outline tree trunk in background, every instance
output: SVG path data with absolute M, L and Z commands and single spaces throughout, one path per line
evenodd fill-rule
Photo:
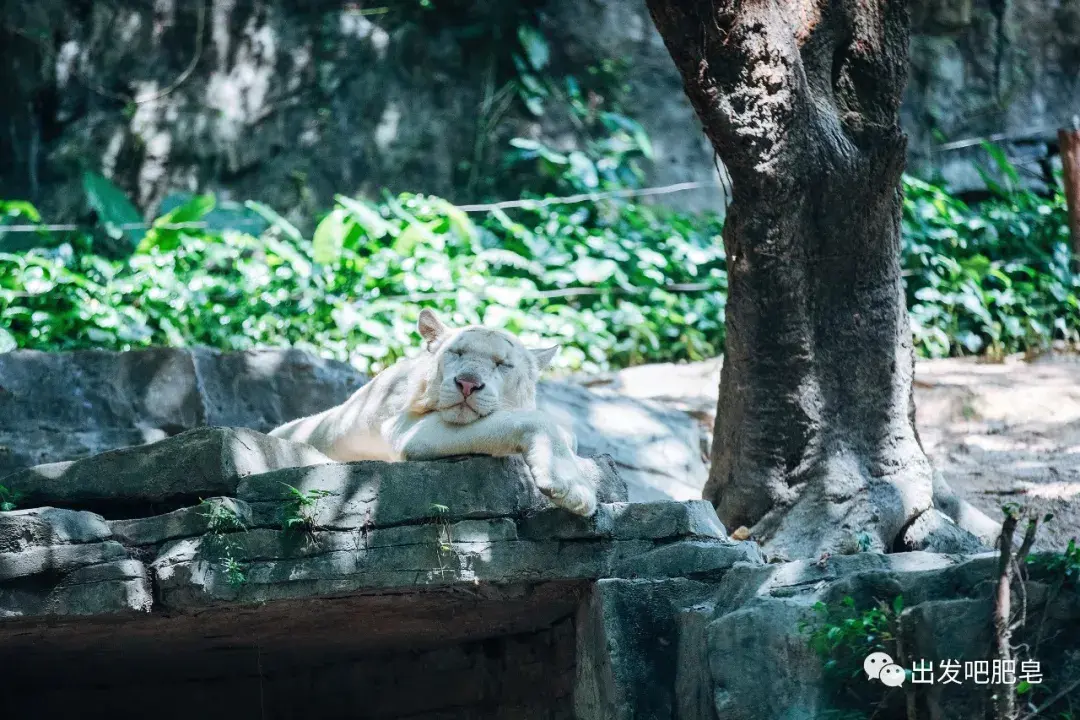
M 647 0 L 653 19 L 683 77 L 685 88 L 717 153 L 731 172 L 735 189 L 723 236 L 729 271 L 726 344 L 710 476 L 704 492 L 728 528 L 749 525 L 771 553 L 793 558 L 850 548 L 860 532 L 868 533 L 872 548 L 890 551 L 907 525 L 933 505 L 932 470 L 914 429 L 913 348 L 900 271 L 901 178 L 907 144 L 897 114 L 907 74 L 908 14 L 905 2 L 891 0 Z
M 1074 257 L 1074 268 L 1080 268 L 1080 119 L 1073 117 L 1073 128 L 1063 128 L 1058 131 L 1060 154 L 1062 161 L 1064 186 L 1068 212 L 1071 247 Z

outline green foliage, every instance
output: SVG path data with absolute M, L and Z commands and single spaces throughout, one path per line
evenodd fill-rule
M 652 147 L 642 126 L 628 116 L 613 112 L 594 112 L 584 104 L 579 86 L 573 80 L 566 82 L 570 111 L 583 122 L 590 119 L 589 130 L 584 140 L 585 148 L 560 152 L 537 140 L 515 137 L 511 142 L 512 149 L 507 155 L 508 164 L 522 166 L 540 180 L 540 185 L 547 193 L 588 192 L 641 186 L 644 175 L 639 160 L 652 160 Z
M 453 543 L 450 524 L 448 519 L 449 507 L 438 503 L 432 503 L 429 509 L 431 522 L 436 528 L 435 548 L 438 565 L 438 572 L 441 576 L 452 569 L 445 562 L 449 557 L 456 557 L 456 552 Z
M 311 534 L 316 528 L 316 520 L 318 501 L 333 494 L 329 491 L 318 489 L 303 491 L 285 483 L 281 483 L 290 493 L 283 512 L 282 529 L 288 531 L 302 531 Z
M 17 490 L 0 485 L 0 511 L 6 512 L 15 510 L 23 495 Z
M 837 606 L 820 602 L 812 607 L 817 615 L 816 621 L 800 623 L 799 631 L 808 635 L 809 645 L 822 660 L 825 677 L 835 706 L 828 717 L 856 719 L 875 706 L 880 707 L 889 688 L 876 683 L 867 682 L 863 662 L 867 656 L 875 652 L 884 652 L 895 658 L 899 657 L 897 642 L 900 615 L 904 606 L 902 596 L 898 595 L 889 603 L 879 600 L 875 606 L 859 611 L 852 596 L 845 596 Z
M 88 171 L 83 174 L 83 188 L 90 207 L 95 211 L 99 221 L 110 237 L 115 240 L 125 237 L 134 245 L 141 241 L 145 231 L 138 229 L 133 229 L 126 226 L 142 224 L 143 220 L 142 216 L 120 188 L 102 175 Z
M 375 371 L 395 361 L 418 344 L 413 331 L 420 305 L 432 306 L 456 324 L 485 322 L 521 334 L 526 342 L 559 341 L 565 347 L 558 360 L 564 368 L 595 370 L 650 361 L 693 360 L 714 356 L 723 345 L 722 318 L 726 287 L 719 220 L 637 205 L 600 204 L 491 213 L 475 221 L 452 205 L 438 198 L 404 195 L 375 206 L 343 195 L 309 240 L 265 207 L 248 203 L 271 223 L 260 236 L 229 230 L 176 227 L 178 217 L 194 223 L 214 206 L 199 197 L 161 217 L 128 258 L 115 260 L 76 251 L 83 239 L 50 237 L 49 247 L 0 255 L 0 322 L 18 347 L 39 349 L 112 348 L 202 345 L 226 349 L 293 346 L 354 363 L 360 370 Z
M 1042 570 L 1061 583 L 1061 586 L 1075 589 L 1080 587 L 1080 547 L 1076 538 L 1072 538 L 1063 552 L 1057 553 L 1034 555 L 1029 556 L 1028 563 Z
M 483 99 L 478 110 L 474 154 L 458 163 L 458 184 L 469 189 L 470 196 L 504 198 L 508 192 L 519 195 L 625 187 L 638 184 L 643 176 L 639 161 L 653 157 L 646 133 L 621 105 L 630 88 L 625 81 L 629 64 L 625 60 L 601 56 L 594 48 L 570 38 L 551 39 L 545 34 L 544 3 L 537 1 L 468 3 L 452 1 L 397 5 L 387 16 L 385 29 L 399 36 L 415 29 L 418 37 L 453 37 L 462 55 L 483 63 Z M 501 143 L 539 117 L 559 140 L 555 149 L 542 137 L 515 138 L 508 153 Z
M 994 196 L 974 208 L 930 184 L 909 178 L 904 181 L 904 276 L 916 346 L 922 354 L 932 357 L 975 354 L 996 355 L 1044 347 L 1056 339 L 1076 343 L 1080 327 L 1080 277 L 1071 271 L 1065 199 L 1060 191 L 1049 198 L 993 183 Z M 1005 177 L 1015 177 L 1015 170 L 1002 160 Z
M 485 323 L 520 334 L 526 343 L 559 342 L 565 348 L 556 361 L 559 369 L 596 371 L 642 363 L 696 360 L 717 355 L 723 347 L 727 279 L 718 218 L 614 201 L 542 205 L 470 215 L 440 198 L 405 194 L 376 203 L 341 195 L 309 237 L 269 207 L 249 200 L 243 207 L 202 195 L 175 200 L 123 257 L 111 252 L 108 237 L 79 233 L 3 233 L 4 225 L 41 223 L 36 209 L 24 202 L 0 203 L 0 353 L 16 347 L 49 350 L 201 345 L 230 350 L 291 346 L 349 362 L 363 371 L 378 371 L 414 350 L 414 323 L 420 306 L 431 306 L 456 324 Z M 973 208 L 931 184 L 905 178 L 903 268 L 916 346 L 922 355 L 992 354 L 1043 348 L 1053 340 L 1077 341 L 1080 327 L 1080 277 L 1071 272 L 1063 197 L 1044 198 L 1000 185 L 993 199 Z M 553 188 L 590 189 L 596 184 L 577 172 L 586 166 L 537 142 L 518 140 L 517 150 L 544 164 Z M 597 151 L 588 156 L 602 187 L 632 183 Z M 635 125 L 607 115 L 609 121 L 639 145 L 648 141 Z M 18 236 L 21 251 L 2 252 Z
M 874 607 L 857 612 L 853 597 L 845 596 L 838 607 L 831 607 L 822 602 L 815 603 L 813 610 L 818 614 L 818 623 L 814 625 L 804 624 L 800 630 L 809 633 L 810 646 L 825 662 L 824 666 L 826 674 L 838 678 L 857 678 L 864 674 L 863 660 L 873 652 L 885 652 L 896 658 L 896 640 L 898 619 L 903 607 L 903 599 L 898 594 L 891 604 L 880 602 Z
M 247 530 L 243 520 L 229 502 L 222 498 L 212 498 L 201 501 L 202 514 L 207 519 L 207 531 L 203 541 L 203 546 L 212 556 L 211 562 L 219 567 L 229 585 L 235 587 L 243 584 L 246 580 L 247 565 L 238 558 L 242 549 L 240 534 Z

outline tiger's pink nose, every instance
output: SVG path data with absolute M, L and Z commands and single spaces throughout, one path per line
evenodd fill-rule
M 484 388 L 484 384 L 473 379 L 468 379 L 461 376 L 455 378 L 455 382 L 464 397 L 467 398 L 472 394 L 481 390 Z

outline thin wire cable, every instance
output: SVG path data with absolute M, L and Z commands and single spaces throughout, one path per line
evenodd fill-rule
M 684 294 L 722 290 L 722 286 L 706 283 L 681 283 L 655 287 L 592 287 L 578 286 L 544 291 L 520 292 L 520 300 L 532 300 L 605 294 L 618 295 L 635 295 L 659 290 L 673 294 Z M 456 291 L 431 293 L 417 293 L 402 295 L 371 296 L 352 302 L 354 306 L 367 303 L 382 301 L 401 302 L 413 302 L 425 300 L 447 300 L 456 299 L 463 293 L 476 297 L 487 297 L 492 295 L 486 290 L 478 291 L 464 288 Z
M 714 181 L 710 182 L 691 181 L 656 187 L 576 194 L 568 196 L 504 201 L 487 204 L 472 204 L 456 206 L 465 213 L 484 213 L 509 209 L 537 209 L 553 205 L 567 205 L 601 201 L 607 199 L 655 196 L 708 188 L 724 188 L 722 184 Z M 93 229 L 98 226 L 90 224 L 62 223 L 58 224 L 26 224 L 0 225 L 0 233 L 55 232 L 64 232 Z M 178 223 L 126 223 L 114 226 L 121 230 L 176 229 L 205 229 L 211 226 L 204 220 Z M 270 223 L 251 220 L 241 220 L 230 224 L 234 226 L 261 226 Z

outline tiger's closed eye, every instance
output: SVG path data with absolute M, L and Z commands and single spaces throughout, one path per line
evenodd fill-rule
M 514 367 L 511 363 L 504 361 L 500 359 L 495 359 L 495 366 L 510 369 Z

